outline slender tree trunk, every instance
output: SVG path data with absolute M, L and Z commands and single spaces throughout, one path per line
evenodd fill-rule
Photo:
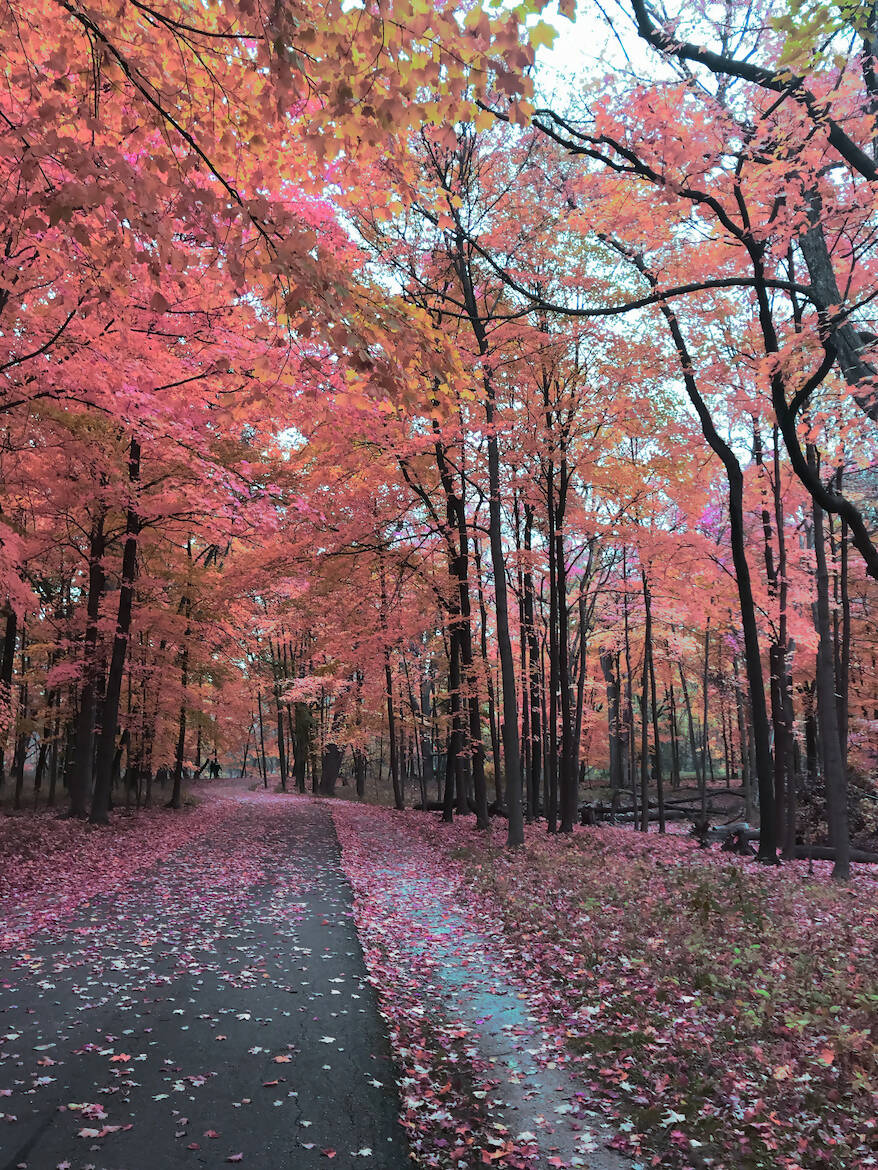
M 96 684 L 98 621 L 100 605 L 105 586 L 105 579 L 102 560 L 106 546 L 104 529 L 105 513 L 102 505 L 94 514 L 90 536 L 89 565 L 89 581 L 87 603 L 87 619 L 83 655 L 83 669 L 77 720 L 74 752 L 69 788 L 71 817 L 88 817 L 88 801 L 93 765 L 96 700 Z
M 182 806 L 182 784 L 185 753 L 185 742 L 187 726 L 187 710 L 186 691 L 188 687 L 189 647 L 189 632 L 188 619 L 180 660 L 181 682 L 181 699 L 178 718 L 178 727 L 174 765 L 172 793 L 166 807 L 179 810 Z M 189 613 L 189 602 L 187 597 L 186 606 L 187 620 Z
M 393 675 L 389 648 L 385 645 L 383 656 L 384 660 L 384 665 L 390 768 L 395 807 L 399 810 L 404 809 L 404 801 L 400 777 L 399 759 L 393 689 Z
M 847 776 L 840 743 L 830 616 L 828 575 L 824 539 L 823 512 L 815 501 L 812 510 L 813 515 L 817 598 L 815 609 L 815 624 L 819 639 L 817 658 L 817 701 L 831 843 L 835 851 L 835 860 L 832 875 L 835 880 L 846 881 L 850 876 L 850 844 L 847 803 Z M 809 452 L 812 467 L 816 469 L 816 461 L 813 450 Z
M 185 742 L 187 727 L 187 692 L 189 681 L 189 663 L 191 628 L 191 598 L 190 593 L 191 581 L 187 581 L 187 591 L 182 600 L 181 610 L 186 622 L 179 655 L 181 686 L 181 696 L 178 720 L 178 728 L 174 764 L 172 793 L 166 807 L 177 809 L 182 808 L 182 784 L 185 753 Z M 192 543 L 190 538 L 187 542 L 187 556 L 190 566 L 192 559 Z
M 706 817 L 707 803 L 707 781 L 709 736 L 708 731 L 709 672 L 710 630 L 710 617 L 708 617 L 705 630 L 704 647 L 703 692 L 701 763 L 701 781 L 700 788 L 702 817 Z
M 635 765 L 635 744 L 632 671 L 631 663 L 627 561 L 627 549 L 623 544 L 622 551 L 624 641 L 624 651 L 626 671 L 625 692 L 625 714 L 627 767 L 632 799 L 633 823 L 637 825 L 638 805 L 638 795 Z
M 257 704 L 258 722 L 262 777 L 263 781 L 263 787 L 267 790 L 267 764 L 265 751 L 264 728 L 261 697 L 261 690 L 257 688 Z
M 54 702 L 55 712 L 53 724 L 49 769 L 49 782 L 47 800 L 48 807 L 53 807 L 56 800 L 57 785 L 59 769 L 61 724 L 61 693 L 60 689 L 56 692 Z
M 8 735 L 12 725 L 12 683 L 18 626 L 17 612 L 10 606 L 6 612 L 2 660 L 0 664 L 0 793 L 5 782 L 5 754 Z
M 532 821 L 540 815 L 541 764 L 543 753 L 542 719 L 540 653 L 535 624 L 535 612 L 533 574 L 528 559 L 523 574 L 523 607 L 525 626 L 521 636 L 527 645 L 529 668 L 528 694 L 530 742 L 530 768 L 527 787 L 528 799 L 528 815 Z M 532 549 L 532 527 L 534 515 L 533 508 L 525 503 L 524 547 L 528 555 Z
M 687 718 L 688 735 L 690 751 L 696 776 L 696 782 L 700 792 L 702 789 L 702 773 L 700 767 L 695 735 L 691 703 L 686 679 L 682 661 L 678 661 L 678 670 Z
M 755 770 L 759 794 L 760 830 L 758 857 L 762 863 L 777 864 L 777 822 L 775 817 L 773 767 L 756 609 L 746 548 L 743 493 L 744 479 L 740 464 L 733 450 L 718 433 L 707 406 L 699 391 L 694 371 L 695 367 L 673 309 L 669 303 L 663 302 L 658 306 L 668 325 L 679 359 L 686 392 L 699 418 L 703 435 L 711 449 L 721 460 L 727 474 L 730 540 L 744 639 L 744 656 L 748 681 Z M 772 345 L 770 311 L 766 310 L 767 296 L 764 287 L 757 287 L 757 294 L 760 298 L 760 318 L 767 345 Z M 633 261 L 654 289 L 659 282 L 646 268 L 641 258 L 635 257 Z M 751 251 L 751 260 L 756 268 L 760 267 L 760 257 Z M 776 398 L 777 378 L 772 375 L 772 394 Z
M 665 820 L 664 786 L 662 769 L 660 736 L 652 629 L 651 593 L 645 572 L 642 574 L 645 610 L 645 652 L 649 666 L 654 752 L 654 764 L 658 809 L 660 834 L 664 834 L 666 829 Z
M 251 741 L 253 737 L 253 724 L 254 722 L 252 710 L 251 711 L 251 719 L 248 727 L 247 738 L 245 742 L 245 746 L 242 758 L 242 763 L 239 778 L 246 778 L 247 765 Z
M 101 732 L 96 759 L 95 780 L 90 819 L 94 823 L 108 823 L 113 759 L 122 685 L 131 627 L 137 560 L 137 543 L 140 531 L 140 517 L 136 494 L 140 476 L 141 445 L 132 437 L 129 448 L 128 474 L 130 498 L 126 516 L 126 533 L 123 551 L 121 580 L 116 625 L 106 686 L 101 721 Z
M 619 723 L 619 709 L 620 703 L 619 686 L 614 669 L 614 656 L 609 649 L 601 648 L 599 655 L 599 661 L 605 682 L 609 749 L 609 777 L 611 790 L 615 793 L 622 789 L 622 755 L 623 747 L 621 739 Z
M 554 465 L 550 459 L 546 474 L 546 482 L 548 517 L 549 609 L 548 638 L 549 678 L 548 713 L 548 756 L 546 773 L 547 787 L 547 825 L 549 833 L 557 832 L 559 755 L 557 733 L 558 725 L 558 703 L 560 686 L 559 669 L 559 655 L 557 567 L 557 546 L 555 538 Z
M 670 682 L 667 690 L 672 756 L 672 774 L 671 783 L 674 790 L 679 789 L 681 780 L 680 773 L 680 762 L 679 739 L 675 699 L 674 682 Z
M 569 615 L 567 595 L 566 555 L 563 530 L 568 482 L 566 454 L 562 456 L 559 472 L 559 501 L 555 527 L 556 555 L 555 559 L 557 600 L 558 638 L 558 672 L 561 725 L 561 743 L 559 779 L 560 813 L 560 832 L 570 834 L 577 819 L 578 803 L 578 788 L 577 745 L 574 741 L 574 725 L 571 700 L 571 686 L 569 652 Z
M 647 651 L 644 643 L 642 674 L 640 696 L 641 718 L 640 773 L 640 797 L 641 801 L 640 822 L 640 830 L 646 834 L 649 830 L 649 762 L 648 739 L 649 715 L 648 692 L 649 668 Z
M 524 843 L 524 823 L 522 803 L 522 780 L 519 739 L 516 669 L 510 631 L 506 569 L 503 536 L 501 482 L 495 385 L 486 368 L 483 377 L 489 493 L 489 541 L 494 582 L 497 639 L 502 683 L 503 715 L 502 733 L 505 763 L 505 802 L 508 819 L 507 846 L 515 847 Z M 460 283 L 467 315 L 475 337 L 479 353 L 483 357 L 487 355 L 489 346 L 485 325 L 480 312 L 468 260 L 467 244 L 462 232 L 458 231 L 452 257 Z
M 30 739 L 30 732 L 27 728 L 29 717 L 29 694 L 28 677 L 29 661 L 27 651 L 28 643 L 26 630 L 22 630 L 20 642 L 20 667 L 21 681 L 18 708 L 20 715 L 20 731 L 16 738 L 13 762 L 13 772 L 15 780 L 14 799 L 14 809 L 20 809 L 23 795 L 26 758 Z
M 482 661 L 485 669 L 489 722 L 494 770 L 495 800 L 498 806 L 503 807 L 503 787 L 502 758 L 498 725 L 495 694 L 488 652 L 487 629 L 487 614 L 482 583 L 482 572 L 479 540 L 474 536 L 473 543 L 478 599 L 480 614 L 480 641 Z
M 489 485 L 490 501 L 489 524 L 491 555 L 494 580 L 498 646 L 502 681 L 503 703 L 503 737 L 505 768 L 505 802 L 508 818 L 508 846 L 515 847 L 524 843 L 522 796 L 522 780 L 519 748 L 518 709 L 514 659 L 509 624 L 505 558 L 503 551 L 499 447 L 497 437 L 493 386 L 490 379 L 486 379 L 487 403 Z
M 836 674 L 837 699 L 840 746 L 845 767 L 847 767 L 851 646 L 852 631 L 851 624 L 851 605 L 849 581 L 849 540 L 847 523 L 842 518 L 840 527 L 839 546 L 839 596 L 841 612 L 841 621 L 840 644 L 838 650 L 838 668 Z M 838 468 L 836 479 L 837 491 L 842 492 L 842 469 Z

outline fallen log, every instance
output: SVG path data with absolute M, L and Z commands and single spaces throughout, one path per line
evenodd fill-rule
M 689 797 L 670 799 L 665 801 L 665 808 L 679 807 L 700 806 L 700 796 Z M 711 792 L 707 799 L 708 809 L 714 801 L 722 797 L 726 803 L 729 799 L 738 800 L 746 804 L 746 799 L 741 793 L 717 793 Z M 650 801 L 650 806 L 655 802 Z
M 836 851 L 832 846 L 813 845 L 796 845 L 795 850 L 795 859 L 806 859 L 836 861 Z M 874 852 L 853 848 L 850 851 L 850 861 L 867 864 L 878 864 L 878 852 Z
M 733 836 L 745 841 L 755 841 L 759 839 L 759 830 L 742 825 L 733 824 L 724 826 L 715 826 L 710 829 L 708 834 L 711 839 L 723 841 Z M 794 859 L 799 860 L 821 860 L 836 861 L 836 850 L 830 845 L 809 845 L 797 844 L 794 849 Z M 878 852 L 852 848 L 850 852 L 850 861 L 866 864 L 878 864 Z
M 680 821 L 690 819 L 690 815 L 689 811 L 682 809 L 665 809 L 665 820 Z M 629 823 L 635 820 L 639 821 L 641 818 L 641 812 L 635 814 L 629 810 L 627 813 L 616 814 L 615 819 L 616 823 Z M 660 820 L 659 814 L 650 807 L 648 818 L 648 822 L 656 822 Z

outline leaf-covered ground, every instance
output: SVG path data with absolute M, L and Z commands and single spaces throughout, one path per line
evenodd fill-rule
M 306 1169 L 328 1165 L 403 1170 L 409 1163 L 390 1055 L 351 919 L 350 889 L 338 865 L 338 846 L 327 806 L 261 795 L 197 809 L 210 827 L 174 850 L 175 818 L 147 818 L 127 831 L 139 865 L 135 880 L 125 880 L 120 859 L 110 891 L 83 902 L 62 921 L 46 922 L 0 956 L 0 1166 L 14 1170 L 166 1170 L 239 1164 L 251 1170 Z M 60 877 L 80 872 L 87 890 L 87 875 L 59 846 L 53 854 Z M 43 893 L 35 886 L 21 890 L 21 903 L 35 913 Z M 155 865 L 142 854 L 154 830 Z M 34 829 L 58 842 L 49 823 Z M 92 839 L 81 825 L 75 842 Z M 95 836 L 111 848 L 110 835 Z
M 696 1168 L 830 1167 L 849 1170 L 878 1164 L 878 1000 L 876 882 L 862 869 L 849 889 L 831 886 L 826 866 L 798 864 L 771 871 L 716 852 L 705 853 L 681 837 L 662 839 L 607 827 L 579 830 L 569 839 L 549 838 L 543 829 L 528 829 L 526 849 L 511 854 L 502 849 L 502 826 L 486 841 L 467 822 L 446 826 L 423 814 L 359 810 L 343 813 L 342 837 L 349 855 L 357 819 L 383 817 L 390 832 L 422 868 L 452 875 L 458 904 L 503 958 L 504 978 L 517 979 L 547 1031 L 565 1048 L 587 1098 L 599 1103 L 617 1131 L 612 1145 L 639 1165 Z M 416 1027 L 426 1034 L 431 1026 L 430 997 L 418 994 L 417 976 L 404 961 L 405 914 L 395 908 L 374 922 L 374 892 L 382 886 L 381 870 L 371 875 L 372 901 L 360 890 L 361 929 L 371 941 L 366 957 L 380 966 L 385 1008 L 398 1023 L 397 1047 L 410 1047 L 414 1004 Z M 394 961 L 407 971 L 398 997 L 392 976 Z M 523 1153 L 516 1148 L 507 1164 L 518 1165 Z M 433 986 L 426 972 L 421 989 Z
M 433 816 L 338 803 L 331 806 L 371 982 L 378 994 L 399 1074 L 401 1118 L 419 1167 L 448 1170 L 490 1165 L 518 1170 L 557 1166 L 857 1170 L 878 1164 L 878 993 L 876 881 L 861 869 L 849 889 L 831 886 L 826 865 L 766 870 L 688 842 L 602 826 L 559 839 L 529 827 L 525 850 L 506 852 L 500 823 L 486 837 L 466 821 L 445 827 Z M 0 821 L 4 1034 L 0 1039 L 0 1151 L 33 1169 L 71 1162 L 141 1170 L 162 1141 L 166 1165 L 204 1163 L 215 1151 L 266 1170 L 278 1149 L 300 1161 L 388 1156 L 387 1139 L 359 1141 L 342 1118 L 362 1118 L 363 1093 L 394 1094 L 376 1018 L 365 1040 L 367 989 L 325 801 L 257 795 L 237 801 L 212 797 L 198 809 L 122 817 L 110 831 L 38 815 Z M 40 1132 L 40 1156 L 17 1155 Z M 305 1088 L 317 1094 L 309 1116 Z
M 401 1075 L 402 1118 L 419 1166 L 455 1170 L 487 1165 L 532 1170 L 545 1167 L 575 1166 L 601 1170 L 628 1170 L 632 1161 L 607 1153 L 584 1096 L 563 1068 L 563 1045 L 540 1025 L 527 986 L 506 971 L 503 956 L 458 901 L 460 870 L 440 851 L 422 846 L 417 836 L 401 830 L 392 814 L 343 803 L 332 807 L 345 870 L 354 888 L 357 923 L 370 971 L 388 1025 Z
M 55 809 L 0 818 L 0 952 L 28 941 L 36 931 L 65 922 L 87 899 L 118 890 L 160 860 L 190 842 L 213 831 L 233 807 L 228 801 L 216 798 L 198 807 L 190 806 L 173 811 L 158 807 L 136 813 L 114 812 L 111 826 L 100 826 L 62 817 Z

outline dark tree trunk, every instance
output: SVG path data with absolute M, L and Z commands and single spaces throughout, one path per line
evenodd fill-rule
M 561 728 L 559 783 L 560 829 L 561 833 L 571 833 L 577 819 L 578 803 L 578 776 L 577 745 L 574 740 L 575 726 L 572 713 L 569 638 L 569 611 L 567 593 L 566 555 L 563 532 L 568 484 L 568 471 L 565 453 L 561 459 L 558 490 L 559 501 L 556 516 L 554 537 L 556 546 L 555 565 L 555 576 L 557 596 L 558 646 L 558 670 Z
M 530 769 L 528 774 L 527 795 L 528 817 L 534 821 L 539 814 L 540 802 L 542 748 L 542 705 L 541 701 L 542 685 L 540 665 L 540 651 L 536 632 L 533 576 L 530 566 L 527 561 L 523 574 L 523 608 L 525 623 L 523 634 L 527 647 L 529 670 L 527 702 L 529 706 L 530 758 Z M 524 546 L 527 553 L 531 552 L 533 509 L 525 504 Z
M 708 616 L 705 632 L 704 643 L 704 661 L 702 685 L 703 689 L 703 702 L 701 736 L 701 776 L 700 787 L 702 816 L 706 816 L 707 796 L 707 779 L 709 748 L 708 717 L 709 697 L 709 664 L 710 642 L 710 617 Z
M 497 636 L 502 685 L 503 715 L 502 733 L 505 769 L 505 802 L 508 819 L 507 845 L 513 848 L 524 843 L 524 827 L 515 658 L 510 633 L 505 553 L 503 546 L 501 482 L 495 387 L 489 372 L 485 368 L 483 377 L 489 496 L 489 541 L 494 583 Z M 458 231 L 452 256 L 461 288 L 466 312 L 481 356 L 487 356 L 489 346 L 485 323 L 481 315 L 469 265 L 467 244 L 462 232 Z
M 393 689 L 393 675 L 389 648 L 385 645 L 384 652 L 384 666 L 389 747 L 390 770 L 394 799 L 394 805 L 399 810 L 404 809 L 404 801 L 400 777 L 399 759 Z
M 817 659 L 817 698 L 824 777 L 827 798 L 830 839 L 836 853 L 832 875 L 834 879 L 845 881 L 850 878 L 850 842 L 847 803 L 847 776 L 840 744 L 829 601 L 829 585 L 824 538 L 823 511 L 815 502 L 812 509 L 814 528 L 817 600 L 815 608 L 815 623 L 819 640 Z M 816 465 L 816 458 L 811 454 L 812 463 Z
M 665 833 L 665 816 L 664 787 L 661 757 L 661 749 L 655 668 L 652 631 L 651 593 L 645 572 L 643 578 L 643 587 L 645 611 L 645 651 L 649 667 L 654 753 L 654 770 L 657 796 L 660 835 Z
M 12 694 L 12 683 L 18 626 L 18 618 L 15 610 L 10 607 L 6 613 L 2 660 L 0 664 L 0 719 L 4 720 L 0 728 L 0 793 L 5 782 L 5 754 L 8 735 L 11 724 Z
M 546 482 L 548 517 L 549 608 L 548 635 L 549 679 L 548 710 L 548 749 L 546 769 L 547 825 L 549 833 L 557 832 L 559 755 L 557 734 L 558 728 L 558 703 L 560 684 L 559 673 L 558 596 L 556 570 L 557 545 L 555 540 L 554 463 L 549 459 L 546 474 Z
M 23 795 L 26 757 L 31 736 L 27 726 L 29 719 L 29 703 L 27 639 L 24 629 L 21 635 L 20 653 L 21 675 L 20 694 L 18 708 L 20 716 L 20 729 L 17 737 L 13 760 L 13 771 L 15 783 L 14 796 L 14 809 L 20 809 Z
M 480 614 L 480 640 L 481 654 L 485 670 L 489 721 L 494 771 L 494 787 L 496 803 L 502 807 L 503 799 L 502 758 L 494 686 L 488 652 L 487 625 L 487 613 L 481 576 L 482 571 L 479 540 L 474 535 L 473 542 L 478 598 Z
M 674 790 L 679 789 L 681 781 L 680 767 L 679 735 L 678 731 L 674 684 L 670 682 L 667 690 L 668 698 L 669 719 L 672 759 L 672 772 L 671 783 Z
M 101 718 L 101 732 L 96 759 L 95 782 L 91 808 L 91 821 L 95 823 L 108 823 L 113 759 L 122 685 L 132 620 L 134 586 L 137 564 L 137 543 L 140 531 L 140 514 L 135 494 L 140 476 L 140 444 L 133 437 L 130 442 L 128 469 L 130 500 L 126 516 L 126 534 L 124 546 L 117 618 Z
M 609 772 L 610 786 L 614 793 L 622 790 L 622 754 L 623 748 L 619 724 L 620 687 L 615 672 L 615 658 L 609 649 L 602 648 L 599 653 L 599 660 L 605 683 L 606 692 L 609 750 Z
M 184 644 L 180 655 L 181 685 L 182 694 L 179 711 L 177 739 L 175 749 L 172 795 L 166 807 L 179 810 L 182 806 L 182 785 L 187 724 L 187 711 L 186 690 L 188 686 L 189 643 L 189 629 L 187 624 Z M 187 615 L 188 613 L 188 598 L 187 600 Z
M 187 691 L 189 680 L 189 660 L 191 629 L 190 621 L 191 615 L 191 599 L 187 590 L 181 602 L 181 611 L 186 620 L 181 648 L 179 654 L 181 685 L 181 698 L 178 719 L 178 728 L 174 764 L 172 793 L 166 807 L 177 809 L 182 808 L 182 787 L 185 745 L 187 726 Z M 191 565 L 192 558 L 192 544 L 190 538 L 187 542 L 187 558 Z
M 321 775 L 319 791 L 322 796 L 335 796 L 335 787 L 339 774 L 343 757 L 343 749 L 337 744 L 333 742 L 327 742 L 324 747 L 321 764 Z
M 296 789 L 300 794 L 304 794 L 306 790 L 306 781 L 307 761 L 309 753 L 313 727 L 313 720 L 307 704 L 303 702 L 296 702 L 295 707 L 293 749 L 294 759 L 294 777 Z
M 649 765 L 648 732 L 649 721 L 648 688 L 649 671 L 647 654 L 644 646 L 640 699 L 641 716 L 640 773 L 640 797 L 641 805 L 640 830 L 644 833 L 648 832 L 650 818 L 649 799 Z
M 267 764 L 265 750 L 264 729 L 261 698 L 261 691 L 257 688 L 257 705 L 261 767 L 263 783 L 263 787 L 267 789 Z
M 697 750 L 691 702 L 682 661 L 678 661 L 678 668 L 687 719 L 688 737 L 691 757 L 696 778 L 696 783 L 700 792 L 702 789 L 702 773 L 699 762 L 699 755 Z
M 628 782 L 630 786 L 634 824 L 637 825 L 638 795 L 637 779 L 635 767 L 635 743 L 632 670 L 631 663 L 627 559 L 627 549 L 623 543 L 622 552 L 624 644 L 624 652 L 626 673 L 625 684 L 625 730 Z
M 96 700 L 96 664 L 99 609 L 105 586 L 105 579 L 102 560 L 106 546 L 104 529 L 105 513 L 101 507 L 94 515 L 90 536 L 89 563 L 89 581 L 87 601 L 87 618 L 83 654 L 83 669 L 76 726 L 75 744 L 69 785 L 70 807 L 70 816 L 84 818 L 88 816 L 88 800 L 93 767 Z

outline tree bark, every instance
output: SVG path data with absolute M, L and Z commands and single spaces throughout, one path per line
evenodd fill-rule
M 116 625 L 101 717 L 101 732 L 96 759 L 95 780 L 90 819 L 94 823 L 108 823 L 113 761 L 122 685 L 132 620 L 134 588 L 137 565 L 137 543 L 140 531 L 140 517 L 136 494 L 140 476 L 141 447 L 138 441 L 132 437 L 129 448 L 128 473 L 130 499 L 126 515 L 126 533 L 123 551 L 121 581 Z
M 105 586 L 105 578 L 102 559 L 106 548 L 104 508 L 100 506 L 93 516 L 90 538 L 86 631 L 84 640 L 82 681 L 76 727 L 74 752 L 69 786 L 70 816 L 84 818 L 88 816 L 88 801 L 93 765 L 96 700 L 96 667 L 99 609 Z
M 835 880 L 846 881 L 850 876 L 850 844 L 847 803 L 847 776 L 840 744 L 829 601 L 829 589 L 825 547 L 822 509 L 815 501 L 812 508 L 816 565 L 816 589 L 815 624 L 819 639 L 816 672 L 818 713 L 825 785 L 827 798 L 830 839 L 836 855 L 832 875 Z M 813 466 L 817 462 L 812 448 L 809 452 Z

